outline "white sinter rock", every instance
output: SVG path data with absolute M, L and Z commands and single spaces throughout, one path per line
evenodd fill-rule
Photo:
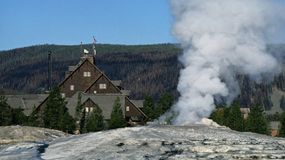
M 67 160 L 78 159 L 140 159 L 144 160 L 151 159 L 226 159 L 285 159 L 285 139 L 272 137 L 251 133 L 243 133 L 231 130 L 224 127 L 220 127 L 206 119 L 201 121 L 205 125 L 177 126 L 161 126 L 126 128 L 100 132 L 87 134 L 78 136 L 74 136 L 64 139 L 60 139 L 52 142 L 46 150 L 41 156 L 44 159 L 50 160 L 55 159 L 65 159 Z
M 205 119 L 200 122 L 204 124 L 200 124 L 185 126 L 170 126 L 166 125 L 148 126 L 118 129 L 80 135 L 76 135 L 63 138 L 59 138 L 53 141 L 44 144 L 30 143 L 23 143 L 6 146 L 0 146 L 0 159 L 42 159 L 51 160 L 58 159 L 62 160 L 93 159 L 99 160 L 111 159 L 136 159 L 140 160 L 173 159 L 222 159 L 226 160 L 233 159 L 285 159 L 285 138 L 275 138 L 268 136 L 252 133 L 244 133 L 231 130 L 225 127 L 220 127 L 213 123 L 209 120 Z

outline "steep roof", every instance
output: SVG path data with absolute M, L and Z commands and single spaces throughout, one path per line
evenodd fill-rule
M 48 94 L 27 94 L 23 95 L 5 95 L 5 96 L 7 99 L 7 103 L 13 108 L 20 108 L 24 109 L 24 114 L 26 115 L 30 115 L 35 107 L 36 107 L 42 103 L 48 96 Z
M 98 80 L 102 77 L 106 78 L 110 83 L 118 92 L 122 93 L 120 89 L 117 87 L 119 86 L 117 86 L 113 83 L 112 82 L 105 74 L 98 69 L 101 73 L 101 75 L 95 80 L 94 81 L 87 89 L 86 88 L 84 92 L 87 92 L 90 88 L 94 86 Z
M 111 80 L 111 83 L 115 85 L 116 86 L 121 86 L 122 81 L 120 80 Z
M 81 98 L 82 103 L 86 102 L 89 99 L 99 106 L 102 109 L 103 115 L 106 119 L 110 119 L 110 116 L 113 108 L 113 104 L 116 98 L 119 97 L 120 99 L 121 105 L 123 109 L 123 112 L 125 112 L 124 105 L 125 107 L 125 97 L 129 100 L 128 96 L 130 92 L 129 90 L 120 90 L 118 86 L 120 86 L 121 82 L 120 80 L 111 81 L 97 66 L 92 63 L 87 59 L 84 59 L 79 62 L 76 66 L 69 67 L 69 71 L 73 71 L 58 85 L 60 86 L 64 84 L 84 63 L 90 63 L 101 75 L 96 79 L 94 79 L 94 82 L 88 87 L 84 90 L 84 93 L 80 92 L 82 95 L 82 100 Z M 97 94 L 91 94 L 85 93 L 103 76 L 121 93 L 111 93 L 101 94 L 103 93 Z M 67 103 L 67 107 L 69 111 L 69 113 L 73 116 L 75 116 L 75 112 L 78 99 L 78 96 L 79 92 L 75 93 L 72 97 L 67 97 L 66 99 Z M 130 101 L 140 113 L 146 117 L 147 117 L 140 109 L 143 105 L 143 101 Z M 47 100 L 48 96 L 46 96 L 38 106 L 40 106 Z
M 74 69 L 62 82 L 58 85 L 59 87 L 65 83 L 70 77 L 71 79 L 71 77 L 84 63 L 88 63 L 92 64 L 93 67 L 101 73 L 103 72 L 99 69 L 92 63 L 87 59 L 83 59 L 85 60 L 81 60 L 76 66 L 72 66 L 77 68 L 76 69 L 72 68 Z M 93 80 L 95 81 L 98 79 Z
M 148 116 L 137 106 L 126 96 L 126 98 L 129 102 L 130 100 L 130 104 L 131 103 L 135 106 L 136 110 L 140 112 L 147 120 L 148 118 Z
M 143 108 L 143 104 L 144 100 L 130 100 L 132 104 L 133 103 L 136 107 L 140 108 Z
M 113 107 L 114 102 L 117 97 L 121 98 L 120 99 L 121 107 L 123 108 L 123 112 L 124 112 L 125 100 L 125 96 L 121 94 L 97 94 L 99 95 L 91 94 L 81 93 L 82 97 L 81 99 L 82 103 L 82 104 L 89 99 L 99 106 L 102 111 L 103 115 L 105 119 L 110 119 L 110 117 Z M 67 107 L 69 111 L 69 113 L 73 116 L 75 116 L 76 107 L 78 99 L 78 95 L 80 92 L 78 92 L 75 94 L 70 98 L 66 98 L 67 102 Z

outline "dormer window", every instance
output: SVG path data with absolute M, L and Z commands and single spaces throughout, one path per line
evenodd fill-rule
M 83 76 L 86 77 L 91 77 L 91 72 L 83 72 Z
M 100 84 L 99 85 L 99 89 L 106 89 L 107 87 L 108 86 L 104 83 Z

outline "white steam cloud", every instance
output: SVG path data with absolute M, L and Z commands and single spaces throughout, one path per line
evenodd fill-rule
M 181 71 L 178 86 L 178 90 L 181 95 L 178 101 L 172 108 L 179 113 L 173 124 L 181 125 L 198 122 L 204 117 L 208 117 L 215 107 L 214 102 L 214 96 L 220 96 L 225 97 L 229 102 L 239 94 L 239 87 L 235 78 L 235 74 L 246 74 L 256 80 L 260 80 L 264 74 L 272 73 L 276 73 L 280 70 L 278 62 L 273 56 L 266 52 L 266 45 L 273 35 L 277 33 L 280 20 L 279 10 L 274 1 L 264 0 L 172 0 L 171 5 L 175 20 L 173 28 L 173 33 L 183 47 L 184 51 L 180 59 L 184 67 Z

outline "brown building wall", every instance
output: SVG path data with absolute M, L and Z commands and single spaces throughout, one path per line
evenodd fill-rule
M 140 111 L 135 107 L 133 103 L 132 104 L 128 98 L 125 98 L 125 116 L 127 117 L 136 116 L 140 117 L 144 117 Z M 129 107 L 129 111 L 127 111 L 127 107 Z
M 104 74 L 102 74 L 100 78 L 96 80 L 96 81 L 87 91 L 87 93 L 91 93 L 89 94 L 95 93 L 94 90 L 95 92 L 96 90 L 96 94 L 105 93 L 121 93 L 119 89 L 112 84 L 110 80 L 106 78 Z M 106 88 L 104 89 L 100 88 L 100 84 L 105 84 L 106 86 Z
M 88 60 L 85 60 L 81 66 L 73 72 L 70 76 L 66 78 L 62 84 L 59 85 L 61 93 L 64 93 L 66 97 L 70 97 L 78 91 L 85 91 L 94 81 L 100 77 L 101 73 L 101 72 L 94 67 Z M 84 77 L 84 72 L 90 72 L 90 77 Z M 70 86 L 72 85 L 74 86 L 74 90 L 71 90 Z
M 87 107 L 88 109 L 87 116 L 89 114 L 94 110 L 95 110 L 99 109 L 98 105 L 93 102 L 92 100 L 88 99 L 82 104 L 84 110 L 85 108 L 85 111 Z

